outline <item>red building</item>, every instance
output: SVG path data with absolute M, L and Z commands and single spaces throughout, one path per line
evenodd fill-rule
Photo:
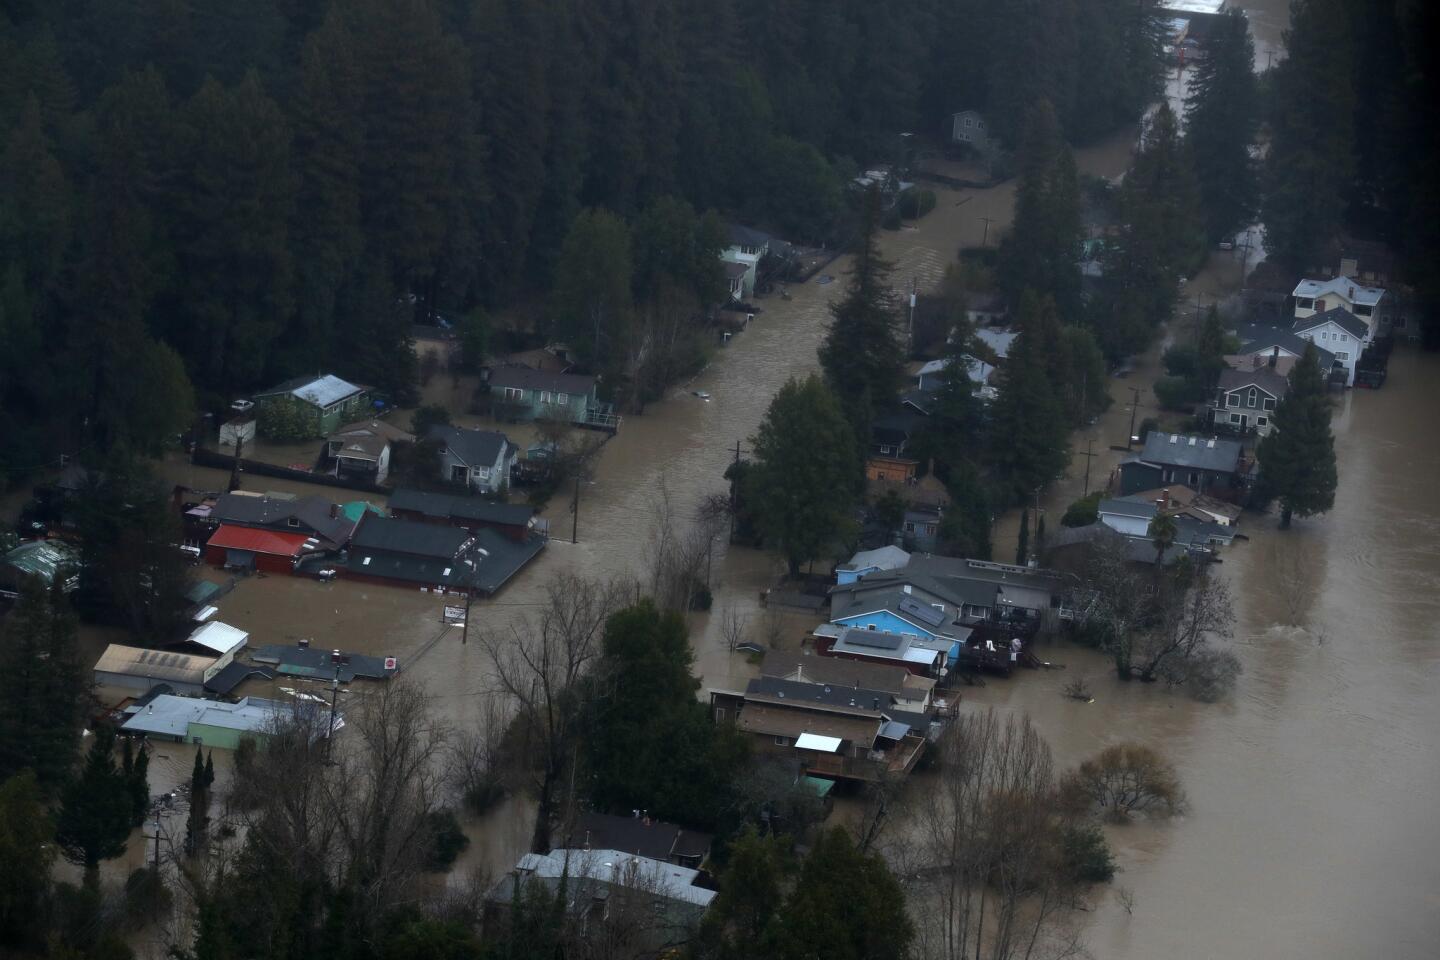
M 300 558 L 316 549 L 317 541 L 303 533 L 292 533 L 234 526 L 226 524 L 219 527 L 206 544 L 205 555 L 207 562 L 221 567 L 239 567 L 280 574 L 292 574 Z

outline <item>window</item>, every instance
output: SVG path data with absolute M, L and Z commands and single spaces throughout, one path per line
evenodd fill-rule
M 1323 299 L 1318 299 L 1314 301 L 1314 308 L 1316 312 L 1323 313 L 1326 309 L 1326 301 Z
M 1339 339 L 1343 342 L 1348 342 L 1349 339 L 1348 334 L 1342 333 L 1339 335 Z
M 368 566 L 370 563 L 372 558 L 369 556 L 365 556 L 362 560 L 362 566 Z
M 299 519 L 294 517 L 289 517 L 286 522 L 288 527 L 299 527 L 300 523 Z
M 964 125 L 966 129 L 974 127 L 974 119 L 970 117 L 966 117 L 964 120 Z
M 788 738 L 781 736 L 775 736 L 773 739 L 776 746 L 788 746 L 790 742 Z
M 564 393 L 558 393 L 554 396 L 558 405 L 568 405 L 569 396 Z
M 1251 387 L 1248 392 L 1247 397 L 1247 406 L 1252 408 L 1256 406 L 1257 402 L 1257 388 Z
M 523 399 L 524 392 L 521 388 L 507 387 L 504 391 L 504 396 L 507 401 L 519 401 Z
M 552 393 L 549 391 L 542 391 L 540 394 L 540 402 L 543 404 L 549 404 L 552 400 Z
M 1338 352 L 1334 355 L 1337 361 L 1348 361 L 1348 352 Z
M 1267 426 L 1268 422 L 1268 418 L 1264 417 L 1258 417 L 1256 422 L 1258 427 L 1263 427 Z
M 1267 410 L 1273 410 L 1276 405 L 1276 400 L 1273 398 L 1266 397 L 1263 402 L 1263 409 Z
M 1313 306 L 1313 300 L 1310 298 L 1297 298 L 1296 303 L 1297 309 L 1311 309 Z
M 1193 489 L 1198 489 L 1200 475 L 1196 472 L 1192 471 L 1189 475 L 1189 484 Z
M 1240 397 L 1234 393 L 1226 394 L 1225 405 L 1229 407 L 1238 407 L 1240 404 Z
M 717 707 L 715 710 L 715 720 L 717 724 L 725 722 L 728 716 L 728 709 L 721 707 Z
M 1357 316 L 1367 317 L 1372 315 L 1373 307 L 1369 305 L 1360 305 L 1356 304 L 1353 308 L 1352 312 Z
M 909 521 L 905 521 L 903 527 L 904 531 L 908 533 L 914 533 L 916 529 L 915 524 Z
M 1236 424 L 1240 423 L 1241 419 L 1241 415 L 1235 413 L 1231 413 L 1229 419 L 1232 424 Z

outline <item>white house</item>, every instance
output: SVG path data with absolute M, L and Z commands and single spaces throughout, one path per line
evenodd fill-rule
M 758 266 L 770 249 L 771 237 L 761 231 L 731 223 L 727 228 L 729 245 L 720 253 L 720 259 L 726 264 L 725 273 L 731 299 L 739 301 L 748 299 L 753 296 L 758 276 Z
M 949 125 L 949 141 L 954 144 L 963 144 L 986 154 L 992 149 L 992 141 L 984 117 L 977 111 L 972 109 L 959 111 L 951 115 Z
M 1268 435 L 1272 426 L 1273 412 L 1288 390 L 1288 381 L 1286 377 L 1272 370 L 1267 365 L 1254 369 L 1226 369 L 1221 372 L 1217 392 L 1211 403 L 1210 414 L 1212 424 L 1243 432 L 1255 431 L 1260 437 Z
M 1373 333 L 1378 329 L 1380 316 L 1387 307 L 1385 289 L 1358 283 L 1352 278 L 1341 275 L 1324 280 L 1302 279 L 1291 294 L 1295 300 L 1294 316 L 1298 321 L 1337 307 L 1345 309 L 1358 319 Z
M 1356 364 L 1365 346 L 1371 340 L 1371 329 L 1363 320 L 1344 308 L 1339 306 L 1295 320 L 1291 331 L 1305 341 L 1311 342 L 1333 354 L 1332 370 L 1344 369 L 1346 386 L 1353 386 Z

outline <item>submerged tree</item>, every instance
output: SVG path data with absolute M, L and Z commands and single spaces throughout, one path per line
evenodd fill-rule
M 1330 424 L 1332 412 L 1314 345 L 1307 344 L 1304 354 L 1289 373 L 1289 390 L 1274 410 L 1271 433 L 1262 440 L 1257 450 L 1263 491 L 1280 502 L 1280 528 L 1289 528 L 1293 514 L 1305 517 L 1326 512 L 1333 506 L 1338 479 L 1333 437 Z

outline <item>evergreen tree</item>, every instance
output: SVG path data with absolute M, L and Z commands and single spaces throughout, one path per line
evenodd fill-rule
M 940 542 L 939 551 L 944 555 L 987 560 L 991 558 L 992 552 L 990 533 L 992 518 L 989 499 L 974 466 L 966 461 L 951 469 L 946 485 L 951 502 L 941 520 L 938 534 Z
M 1201 208 L 1207 239 L 1213 243 L 1232 235 L 1236 230 L 1249 223 L 1255 212 L 1257 196 L 1256 170 L 1250 152 L 1256 136 L 1258 117 L 1258 94 L 1254 68 L 1254 47 L 1247 18 L 1241 10 L 1231 10 L 1214 24 L 1206 39 L 1207 55 L 1193 66 L 1185 106 L 1185 145 L 1190 154 L 1201 197 Z
M 56 829 L 56 840 L 65 858 L 85 867 L 88 883 L 95 879 L 95 872 L 100 861 L 123 855 L 132 826 L 132 803 L 128 785 L 115 765 L 113 749 L 115 735 L 113 728 L 102 724 L 95 729 L 94 738 L 78 775 L 65 789 Z
M 900 960 L 908 956 L 915 930 L 906 912 L 895 907 L 904 901 L 904 892 L 880 856 L 859 851 L 845 830 L 837 828 L 823 833 L 806 858 L 798 882 L 784 903 L 780 916 L 770 925 L 772 947 L 763 954 L 778 960 L 802 960 L 819 956 L 839 960 Z
M 1016 194 L 1013 230 L 1002 241 L 999 264 L 1001 285 L 1013 304 L 1028 292 L 1051 298 L 1063 319 L 1078 319 L 1081 303 L 1079 262 L 1081 226 L 1078 178 L 1072 154 L 1063 137 L 1053 106 L 1047 101 L 1039 101 L 1029 110 L 1020 155 L 1020 179 Z
M 682 819 L 703 825 L 714 823 L 728 800 L 731 778 L 745 754 L 744 743 L 732 729 L 715 725 L 695 696 L 700 684 L 693 674 L 693 656 L 683 618 L 676 611 L 661 612 L 649 598 L 612 616 L 606 624 L 598 681 L 601 685 L 584 749 L 592 802 L 604 810 L 646 809 L 661 819 Z
M 1198 336 L 1196 351 L 1196 376 L 1200 395 L 1208 397 L 1218 388 L 1219 377 L 1226 367 L 1225 358 L 1227 351 L 1227 336 L 1216 305 L 1211 305 L 1207 312 Z
M 873 188 L 866 193 L 861 234 L 850 270 L 846 295 L 831 307 L 832 321 L 818 353 L 826 381 L 851 423 L 857 443 L 866 444 L 870 433 L 869 417 L 861 416 L 866 404 L 872 407 L 887 403 L 895 396 L 901 382 L 905 352 L 900 339 L 897 305 L 889 281 L 893 266 L 882 258 L 878 247 L 879 193 Z
M 63 267 L 63 258 L 71 238 L 73 197 L 70 184 L 55 153 L 50 134 L 46 132 L 40 102 L 32 95 L 0 154 L 0 263 L 19 264 L 22 278 L 29 290 L 44 290 L 57 279 Z
M 209 815 L 210 793 L 206 783 L 205 766 L 203 761 L 201 747 L 197 744 L 190 784 L 189 809 L 187 819 L 185 845 L 187 852 L 194 853 L 204 845 L 209 824 Z
M 215 779 L 215 773 L 213 761 L 213 750 L 207 754 L 204 767 L 203 776 L 203 785 L 207 790 L 213 787 Z
M 756 436 L 752 438 L 755 460 L 747 475 L 743 497 L 748 509 L 754 512 L 760 533 L 786 556 L 791 578 L 799 575 L 801 565 L 818 557 L 827 545 L 841 539 L 855 501 L 854 494 L 859 468 L 853 434 L 835 398 L 822 381 L 813 376 L 803 381 L 789 380 L 773 398 Z
M 42 919 L 42 908 L 48 892 L 51 867 L 54 857 L 53 824 L 45 806 L 43 793 L 33 771 L 27 770 L 0 781 L 0 947 L 20 948 L 25 945 Z
M 1035 544 L 1034 555 L 1038 562 L 1044 564 L 1046 532 L 1045 516 L 1042 511 L 1038 516 L 1035 533 Z
M 142 825 L 150 807 L 150 798 L 148 778 L 149 753 L 142 742 L 130 771 L 129 782 L 132 805 L 132 818 L 134 825 Z
M 1288 528 L 1293 514 L 1303 517 L 1326 512 L 1332 507 L 1338 480 L 1333 436 L 1330 425 L 1332 410 L 1313 343 L 1307 345 L 1305 353 L 1292 369 L 1289 378 L 1289 390 L 1274 410 L 1271 433 L 1262 440 L 1257 450 L 1264 492 L 1279 500 L 1281 511 L 1280 528 Z
M 53 794 L 67 779 L 75 761 L 83 715 L 84 672 L 79 661 L 76 620 L 63 586 L 71 571 L 61 570 L 49 587 L 37 578 L 26 578 L 21 585 L 17 604 L 7 619 L 0 648 L 0 779 L 7 779 L 28 768 L 33 771 L 41 788 Z
M 1005 368 L 1001 372 L 997 398 L 991 405 L 991 462 L 995 469 L 1005 498 L 1011 503 L 1021 503 L 1060 474 L 1067 460 L 1066 418 L 1055 392 L 1056 378 L 1051 367 L 1058 364 L 1053 304 L 1027 296 L 1020 304 L 1018 319 L 1020 332 L 1011 347 Z
M 783 888 L 788 866 L 786 852 L 779 837 L 773 834 L 763 836 L 750 824 L 731 843 L 724 871 L 719 875 L 719 890 L 712 905 L 703 918 L 695 939 L 697 957 L 707 960 L 737 960 L 752 955 L 756 945 L 761 943 L 783 902 Z
M 1273 70 L 1273 102 L 1270 120 L 1271 137 L 1265 163 L 1262 213 L 1267 253 L 1295 272 L 1316 264 L 1322 250 L 1338 231 L 1344 207 L 1339 198 L 1346 197 L 1354 170 L 1355 54 L 1354 31 L 1346 0 L 1293 0 L 1289 28 L 1285 35 L 1286 56 Z
M 631 291 L 632 263 L 630 233 L 621 219 L 607 210 L 591 208 L 583 211 L 577 216 L 566 237 L 556 269 L 555 283 L 551 296 L 552 311 L 557 327 L 556 332 L 598 371 L 617 370 L 627 346 L 633 311 Z
M 1029 563 L 1030 516 L 1028 506 L 1022 512 L 1017 543 L 1015 564 L 1023 566 Z

